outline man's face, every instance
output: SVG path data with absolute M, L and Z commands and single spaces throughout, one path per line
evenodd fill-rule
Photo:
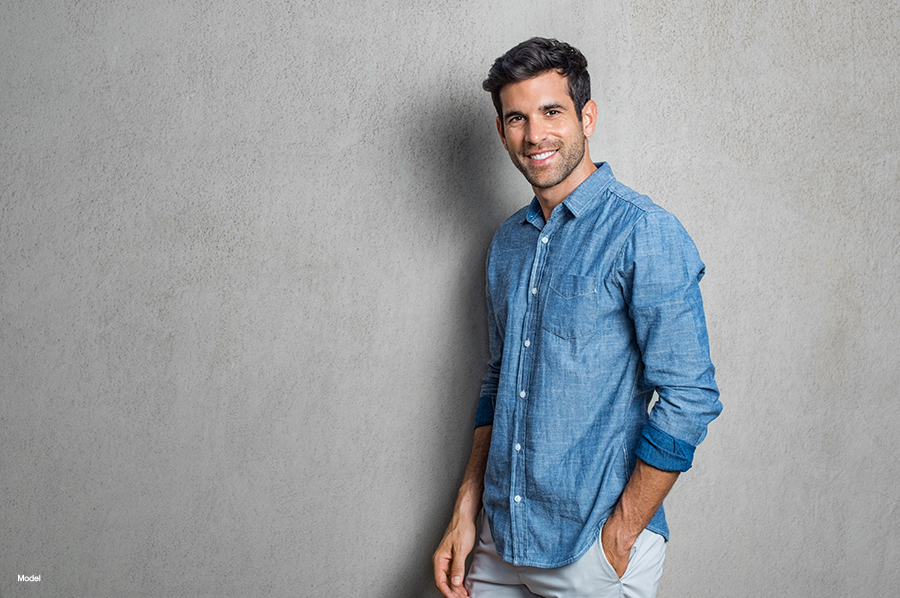
M 568 91 L 567 79 L 553 70 L 533 78 L 504 86 L 500 92 L 503 115 L 497 122 L 501 139 L 513 162 L 534 188 L 550 189 L 566 180 L 585 158 L 586 137 L 593 132 L 594 118 L 580 120 Z

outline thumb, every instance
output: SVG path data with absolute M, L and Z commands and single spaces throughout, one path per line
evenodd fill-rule
M 452 586 L 460 586 L 462 583 L 465 571 L 465 557 L 457 553 L 454 556 L 451 564 L 450 573 L 450 581 Z

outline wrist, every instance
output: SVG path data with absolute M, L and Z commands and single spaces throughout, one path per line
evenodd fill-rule
M 617 506 L 603 527 L 607 528 L 607 537 L 613 546 L 617 549 L 623 551 L 629 551 L 644 528 L 629 521 L 620 506 Z
M 453 516 L 454 519 L 461 519 L 474 521 L 481 510 L 482 506 L 482 491 L 472 488 L 462 487 L 459 492 L 455 506 Z

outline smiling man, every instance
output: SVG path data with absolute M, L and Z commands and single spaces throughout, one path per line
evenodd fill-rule
M 608 164 L 591 162 L 588 140 L 595 128 L 597 107 L 591 99 L 587 61 L 577 49 L 554 39 L 532 38 L 496 59 L 484 84 L 498 112 L 497 127 L 504 148 L 534 189 L 534 200 L 500 225 L 486 261 L 491 356 L 477 409 L 473 448 L 450 524 L 433 558 L 436 585 L 446 597 L 655 597 L 669 535 L 662 503 L 680 473 L 691 467 L 695 447 L 704 439 L 708 423 L 721 412 L 698 284 L 705 270 L 695 246 L 677 219 L 645 197 L 617 182 Z M 465 578 L 465 560 L 474 548 L 473 563 Z M 476 530 L 476 519 L 483 508 L 482 527 Z

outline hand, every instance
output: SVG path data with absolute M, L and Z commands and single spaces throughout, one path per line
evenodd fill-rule
M 474 547 L 476 533 L 474 520 L 459 521 L 454 517 L 447 529 L 442 540 L 433 556 L 435 584 L 446 598 L 468 598 L 469 594 L 463 585 L 463 581 L 465 573 L 465 560 Z
M 630 552 L 636 538 L 629 538 L 623 535 L 623 531 L 617 523 L 618 521 L 615 516 L 611 516 L 604 525 L 601 531 L 601 545 L 608 561 L 613 568 L 620 579 L 624 575 L 629 563 Z

